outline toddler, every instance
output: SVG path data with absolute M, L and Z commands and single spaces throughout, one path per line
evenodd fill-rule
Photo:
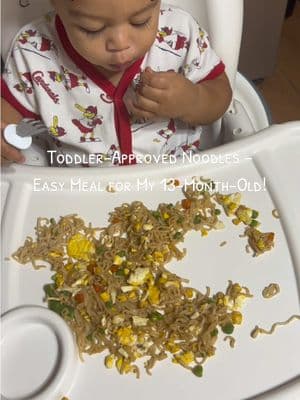
M 2 81 L 2 111 L 1 132 L 10 123 L 17 123 L 23 118 L 41 119 L 48 129 L 53 143 L 60 152 L 71 151 L 75 153 L 99 155 L 108 162 L 115 159 L 114 154 L 121 154 L 123 164 L 134 163 L 135 156 L 146 154 L 180 156 L 184 152 L 199 152 L 202 127 L 220 118 L 229 106 L 231 99 L 231 88 L 222 62 L 210 46 L 207 34 L 187 12 L 156 0 L 51 0 L 55 11 L 25 26 L 17 35 L 6 63 Z M 1 134 L 2 151 L 1 162 L 25 162 L 22 153 L 7 143 Z

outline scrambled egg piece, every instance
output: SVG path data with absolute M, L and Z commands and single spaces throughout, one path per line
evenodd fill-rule
M 134 335 L 131 327 L 123 327 L 119 329 L 118 328 L 117 334 L 120 344 L 129 346 L 133 346 L 136 342 L 136 336 Z
M 218 202 L 222 205 L 227 216 L 233 216 L 238 208 L 240 204 L 241 198 L 241 193 L 237 192 L 229 195 L 219 195 L 217 196 Z
M 69 256 L 74 258 L 75 259 L 87 261 L 90 259 L 90 255 L 94 253 L 95 251 L 95 247 L 93 243 L 85 238 L 82 234 L 75 234 L 69 241 L 67 245 L 67 252 Z
M 129 284 L 132 285 L 136 286 L 141 285 L 146 282 L 150 270 L 148 269 L 150 268 L 144 268 L 138 267 L 135 271 L 131 273 L 129 278 L 128 281 Z

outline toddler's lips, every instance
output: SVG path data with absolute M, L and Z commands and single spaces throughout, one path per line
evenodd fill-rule
M 133 64 L 134 60 L 132 61 L 121 64 L 109 64 L 109 66 L 113 69 L 121 71 L 126 70 L 127 68 Z

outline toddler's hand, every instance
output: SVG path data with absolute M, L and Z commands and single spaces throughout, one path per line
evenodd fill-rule
M 1 122 L 1 165 L 6 165 L 13 162 L 22 163 L 26 160 L 25 159 L 21 152 L 6 142 L 3 136 L 3 132 L 4 128 L 8 125 L 3 122 Z
M 135 101 L 134 99 L 130 105 L 130 111 L 136 116 L 140 118 L 150 119 L 161 118 L 173 118 L 184 119 L 184 116 L 188 113 L 187 104 L 193 104 L 193 100 L 192 98 L 195 94 L 194 84 L 186 78 L 178 73 L 172 71 L 170 72 L 154 72 L 149 67 L 142 73 L 141 80 L 141 84 L 137 91 Z

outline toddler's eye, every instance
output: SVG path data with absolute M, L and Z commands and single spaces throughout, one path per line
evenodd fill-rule
M 132 22 L 131 25 L 135 27 L 143 27 L 148 26 L 149 23 L 151 19 L 151 17 L 148 18 L 148 19 L 142 22 Z
M 104 31 L 105 27 L 101 28 L 97 30 L 91 30 L 81 27 L 79 27 L 80 30 L 87 35 L 92 36 L 98 35 L 99 34 Z

